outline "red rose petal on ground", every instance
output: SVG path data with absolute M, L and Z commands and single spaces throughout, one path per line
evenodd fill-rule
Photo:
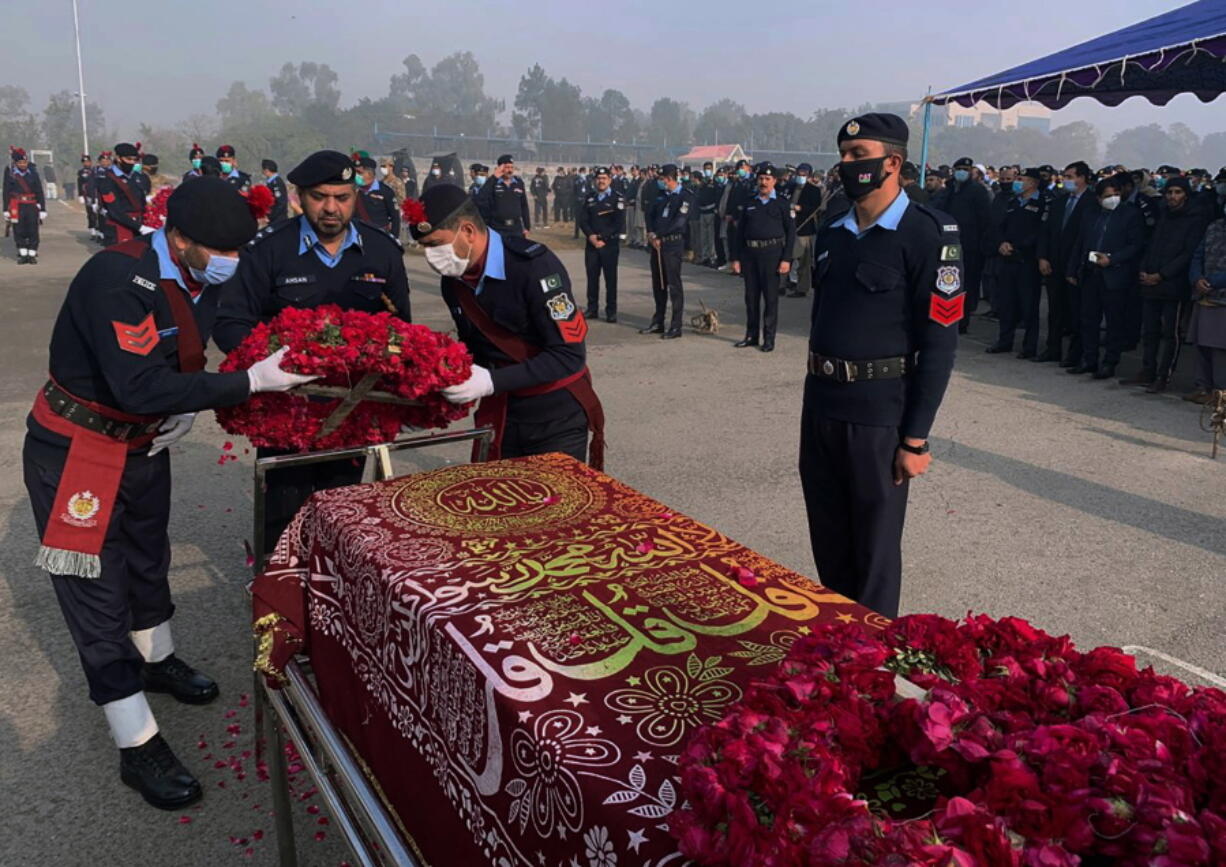
M 322 841 L 327 837 L 326 832 L 322 831 L 315 832 L 314 838 L 317 842 Z
M 233 441 L 225 441 L 222 445 L 222 449 L 226 451 L 231 451 L 234 447 Z
M 188 824 L 192 822 L 192 817 L 185 815 L 179 817 L 178 822 L 180 824 Z
M 325 826 L 329 824 L 329 820 L 327 816 L 322 816 L 317 819 L 317 824 L 321 825 L 325 825 Z
M 312 815 L 320 813 L 320 807 L 315 804 L 307 806 L 306 811 L 307 813 Z
M 264 833 L 262 829 L 258 829 L 252 832 L 252 837 L 254 840 L 259 841 L 263 839 Z

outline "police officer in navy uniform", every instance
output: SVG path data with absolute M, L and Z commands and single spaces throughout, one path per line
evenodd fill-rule
M 251 178 L 249 174 L 238 170 L 236 152 L 232 145 L 223 145 L 217 148 L 215 155 L 220 164 L 222 178 L 243 193 L 249 192 L 251 185 Z
M 242 252 L 236 276 L 225 285 L 213 334 L 219 348 L 228 353 L 240 344 L 258 323 L 268 321 L 286 307 L 312 308 L 327 304 L 369 312 L 391 312 L 410 322 L 409 288 L 400 241 L 380 228 L 354 218 L 358 195 L 351 156 L 327 150 L 312 154 L 286 176 L 296 187 L 303 212 L 300 217 L 267 225 Z M 362 469 L 348 459 L 270 471 L 266 477 L 265 553 L 271 550 L 294 515 L 313 491 L 359 483 Z M 270 449 L 260 449 L 260 456 L 280 453 Z
M 653 292 L 655 307 L 651 323 L 639 333 L 660 333 L 662 339 L 675 339 L 682 336 L 684 297 L 681 273 L 689 214 L 694 205 L 692 194 L 683 188 L 678 177 L 678 168 L 674 163 L 661 166 L 657 179 L 658 192 L 646 214 L 646 223 Z M 666 308 L 671 301 L 672 315 L 667 330 L 664 325 Z
M 773 352 L 777 325 L 780 277 L 790 271 L 790 253 L 795 241 L 796 231 L 790 199 L 776 193 L 777 169 L 768 162 L 760 165 L 756 172 L 758 188 L 755 196 L 744 203 L 736 219 L 735 232 L 738 250 L 734 252 L 732 271 L 744 275 L 747 318 L 745 338 L 733 345 L 738 348 L 759 346 L 759 327 L 761 331 L 760 351 Z
M 93 205 L 94 197 L 93 189 L 95 178 L 95 173 L 92 159 L 89 154 L 82 154 L 81 159 L 81 165 L 76 176 L 78 202 L 84 206 L 87 218 L 87 229 L 91 238 L 97 237 L 97 214 Z
M 575 302 L 567 271 L 557 256 L 544 245 L 487 227 L 475 203 L 458 187 L 440 186 L 429 190 L 405 207 L 410 234 L 423 246 L 427 262 L 441 277 L 441 291 L 462 340 L 475 358 L 471 376 L 465 383 L 444 389 L 441 394 L 455 404 L 480 400 L 475 421 L 496 430 L 490 459 L 560 452 L 603 469 L 603 411 L 586 366 L 586 319 Z
M 261 170 L 264 176 L 264 183 L 273 195 L 273 204 L 268 216 L 268 223 L 275 223 L 287 218 L 289 202 L 288 190 L 284 179 L 280 176 L 278 165 L 273 159 L 263 159 L 261 165 Z
M 468 188 L 469 195 L 475 199 L 480 192 L 482 188 L 488 181 L 488 167 L 478 162 L 470 164 L 470 174 L 471 182 Z
M 901 543 L 909 480 L 927 471 L 930 461 L 927 438 L 951 375 L 964 303 L 958 227 L 949 216 L 910 200 L 901 189 L 899 175 L 906 157 L 908 124 L 896 115 L 872 113 L 848 121 L 838 132 L 840 179 L 853 207 L 828 216 L 815 240 L 814 300 L 802 416 L 800 472 L 818 577 L 824 585 L 891 618 L 898 614 L 901 579 Z
M 986 351 L 991 354 L 1012 352 L 1016 329 L 1024 328 L 1022 348 L 1017 357 L 1025 360 L 1037 356 L 1039 332 L 1039 299 L 1041 288 L 1038 251 L 1040 239 L 1045 229 L 1049 199 L 1041 187 L 1041 172 L 1035 168 L 1027 168 L 1014 183 L 1015 188 L 1020 186 L 1008 200 L 1000 223 L 996 228 L 997 253 L 1000 257 L 994 306 L 1000 314 L 998 338 Z
M 257 391 L 283 391 L 312 379 L 280 370 L 281 352 L 239 373 L 205 373 L 203 348 L 218 303 L 219 283 L 231 275 L 238 249 L 256 233 L 256 222 L 243 198 L 221 180 L 208 179 L 181 186 L 168 199 L 166 228 L 107 249 L 88 260 L 69 287 L 51 335 L 48 379 L 29 414 L 23 454 L 24 477 L 41 542 L 36 564 L 47 570 L 85 673 L 91 699 L 102 708 L 120 755 L 120 778 L 157 808 L 178 810 L 202 797 L 201 785 L 179 761 L 160 733 L 145 693 L 167 693 L 182 703 L 203 704 L 218 697 L 217 683 L 176 656 L 169 622 L 175 610 L 167 577 L 171 559 L 168 525 L 171 505 L 170 445 L 187 434 L 197 411 L 239 404 Z
M 36 169 L 30 162 L 25 150 L 10 146 L 12 165 L 4 169 L 1 199 L 6 221 L 12 224 L 11 229 L 18 255 L 17 264 L 37 264 L 37 253 L 40 242 L 40 226 L 46 216 L 45 197 L 42 182 Z
M 599 275 L 604 274 L 606 293 L 605 318 L 610 323 L 617 322 L 617 273 L 621 238 L 625 235 L 625 199 L 622 194 L 612 189 L 610 173 L 608 167 L 594 167 L 595 188 L 581 204 L 577 216 L 581 232 L 585 239 L 585 263 L 587 279 L 587 302 L 585 314 L 589 320 L 597 320 L 599 313 Z
M 201 171 L 202 161 L 206 154 L 204 149 L 194 142 L 189 151 L 189 161 L 192 168 L 183 174 L 182 178 L 183 182 L 203 176 Z
M 498 156 L 496 171 L 497 177 L 486 181 L 475 198 L 479 210 L 486 223 L 504 236 L 513 235 L 526 235 L 531 227 L 527 192 L 524 183 L 515 173 L 514 159 L 509 153 Z
M 144 225 L 143 220 L 146 203 L 144 191 L 137 177 L 142 173 L 139 149 L 134 145 L 126 142 L 117 144 L 113 150 L 113 161 L 111 167 L 99 178 L 98 193 L 103 222 L 104 244 L 109 245 L 128 240 L 138 235 L 151 233 L 153 229 Z
M 400 237 L 400 209 L 393 189 L 377 180 L 377 162 L 367 155 L 357 156 L 354 163 L 355 180 L 358 190 L 356 209 L 359 218 L 380 228 L 397 239 Z
M 533 217 L 538 226 L 544 229 L 548 229 L 548 197 L 550 190 L 550 183 L 543 166 L 538 166 L 530 182 L 530 190 L 534 203 L 534 210 Z

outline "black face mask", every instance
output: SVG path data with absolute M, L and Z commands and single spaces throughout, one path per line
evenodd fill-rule
M 881 187 L 888 174 L 883 169 L 886 157 L 878 157 L 854 161 L 842 162 L 838 164 L 839 175 L 845 192 L 853 202 Z

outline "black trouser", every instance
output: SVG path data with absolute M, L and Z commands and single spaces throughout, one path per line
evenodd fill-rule
M 281 536 L 303 504 L 317 491 L 358 484 L 362 481 L 363 458 L 344 458 L 339 460 L 275 469 L 267 472 L 265 478 L 264 549 L 263 554 L 271 553 Z M 257 458 L 270 457 L 297 453 L 260 447 L 257 451 Z
M 719 267 L 725 265 L 727 262 L 724 240 L 721 234 L 721 228 L 723 224 L 723 220 L 717 214 L 713 229 L 714 235 L 714 247 L 716 258 L 716 263 Z
M 599 311 L 599 280 L 603 271 L 606 289 L 606 315 L 615 315 L 617 311 L 617 274 L 620 245 L 619 239 L 606 240 L 603 247 L 597 248 L 588 241 L 585 250 L 585 263 L 587 279 L 587 313 L 592 317 Z
M 813 555 L 821 584 L 890 618 L 898 615 L 902 567 L 901 546 L 909 483 L 894 484 L 893 467 L 899 440 L 897 428 L 862 425 L 819 417 L 807 395 L 803 409 L 799 468 L 804 495 Z
M 1197 345 L 1197 384 L 1206 391 L 1219 390 L 1226 390 L 1226 349 L 1202 345 Z
M 758 342 L 760 325 L 762 343 L 773 344 L 776 335 L 780 279 L 778 271 L 783 255 L 783 243 L 776 246 L 756 249 L 745 246 L 740 263 L 745 285 L 745 300 L 747 317 L 746 339 Z
M 1063 263 L 1053 262 L 1053 273 L 1044 279 L 1048 303 L 1046 350 L 1048 354 L 1059 359 L 1068 358 L 1079 359 L 1081 354 L 1079 288 L 1068 283 Z M 1065 354 L 1063 350 L 1063 340 L 1066 335 L 1071 337 L 1069 352 Z
M 1132 348 L 1140 341 L 1143 328 L 1143 318 L 1144 300 L 1141 287 L 1139 283 L 1129 285 L 1123 292 L 1122 299 L 1123 307 L 1121 315 L 1121 335 L 1122 347 Z
M 97 579 L 58 574 L 50 577 L 87 680 L 91 700 L 100 705 L 130 696 L 143 690 L 141 673 L 144 659 L 132 641 L 129 633 L 161 625 L 172 617 L 174 608 L 167 576 L 170 562 L 169 522 L 171 481 L 169 453 L 164 451 L 150 459 L 143 450 L 128 456 L 101 553 L 101 574 Z M 57 486 L 69 451 L 27 435 L 23 450 L 23 472 L 38 534 L 42 536 L 53 508 Z
M 726 223 L 726 233 L 725 254 L 727 257 L 726 262 L 736 255 L 735 251 L 738 249 L 737 242 L 737 233 L 735 223 Z
M 538 225 L 544 225 L 548 223 L 548 211 L 549 213 L 547 198 L 543 197 L 534 197 L 534 222 Z
M 659 249 L 649 245 L 648 250 L 651 266 L 652 286 L 655 305 L 652 323 L 664 326 L 666 306 L 671 300 L 672 308 L 672 316 L 667 331 L 680 331 L 682 324 L 684 297 L 681 275 L 682 262 L 684 251 L 682 239 L 674 241 L 662 243 Z
M 24 250 L 37 251 L 40 239 L 39 209 L 37 204 L 20 204 L 18 208 L 17 219 L 13 225 L 12 232 L 17 250 Z
M 565 209 L 563 202 L 560 196 L 555 195 L 552 208 L 553 212 L 553 222 L 558 223 L 563 222 Z
M 87 228 L 90 230 L 100 229 L 99 217 L 94 208 L 94 201 L 88 198 L 86 200 L 85 207 L 87 218 Z
M 1179 319 L 1180 305 L 1176 300 L 1153 299 L 1145 298 L 1143 308 L 1143 324 L 1142 328 L 1143 350 L 1142 371 L 1147 374 L 1155 376 L 1165 381 L 1169 378 L 1174 368 L 1178 353 L 1177 323 Z
M 965 315 L 968 316 L 977 310 L 981 296 L 981 286 L 985 261 L 982 253 L 969 251 L 964 248 L 964 257 L 963 261 L 964 273 L 963 283 L 966 295 L 965 308 Z M 810 287 L 800 287 L 807 292 Z
M 1081 303 L 1082 365 L 1095 369 L 1099 366 L 1100 326 L 1105 318 L 1106 324 L 1106 334 L 1102 365 L 1117 366 L 1125 343 L 1126 290 L 1108 287 L 1103 276 L 1097 267 L 1091 267 L 1081 285 Z
M 588 419 L 581 408 L 576 412 L 542 420 L 534 420 L 508 418 L 503 434 L 501 452 L 503 459 L 558 452 L 571 456 L 580 461 L 586 461 L 588 442 Z
M 1016 331 L 1019 327 L 1025 330 L 1021 350 L 1028 354 L 1036 354 L 1039 334 L 1038 304 L 1040 288 L 1040 277 L 1035 260 L 1022 260 L 1018 262 L 1004 261 L 1000 266 L 994 307 L 1000 315 L 997 345 L 1012 348 Z

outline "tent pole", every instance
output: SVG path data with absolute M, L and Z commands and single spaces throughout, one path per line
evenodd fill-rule
M 930 126 L 932 103 L 927 97 L 924 102 L 923 129 L 920 162 L 920 175 L 919 182 L 921 189 L 924 187 L 926 176 L 926 170 L 930 130 Z

